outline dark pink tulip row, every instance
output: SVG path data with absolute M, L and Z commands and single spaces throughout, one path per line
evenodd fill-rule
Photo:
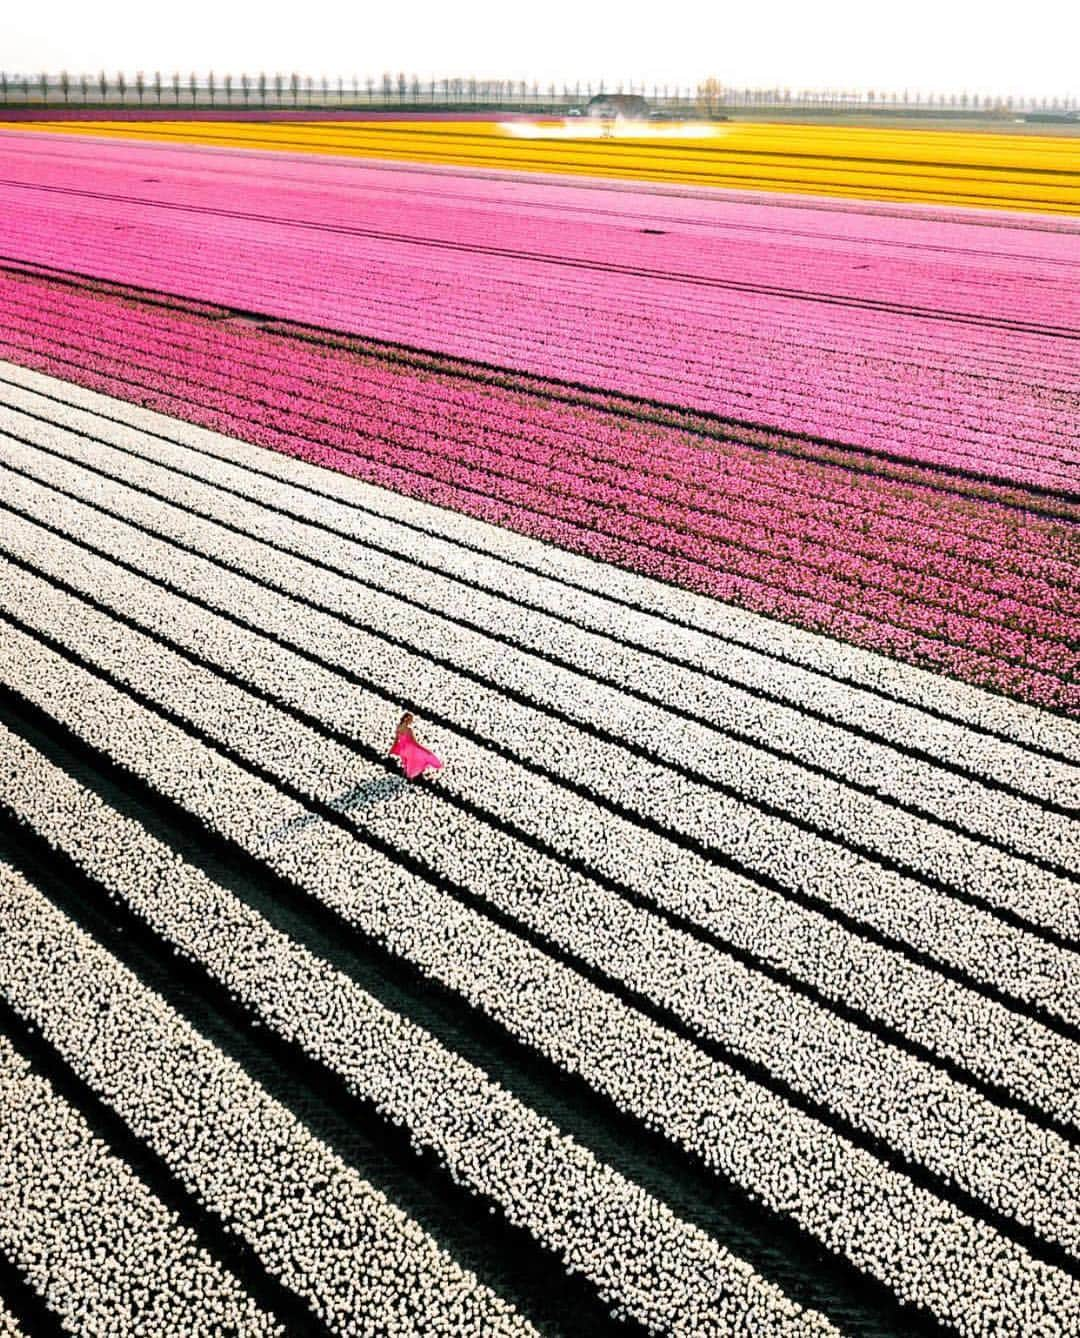
M 1051 589 L 1045 581 L 996 573 L 1012 590 L 1007 599 L 956 579 L 988 569 L 963 553 L 962 526 L 967 517 L 1001 527 L 1001 509 L 962 498 L 942 536 L 956 536 L 955 575 L 942 575 L 947 551 L 877 539 L 875 517 L 863 535 L 867 557 L 850 543 L 856 512 L 835 500 L 785 513 L 779 502 L 759 506 L 724 486 L 744 458 L 759 472 L 769 461 L 783 495 L 798 496 L 800 476 L 812 473 L 819 490 L 827 470 L 726 443 L 725 469 L 692 476 L 691 437 L 624 420 L 615 433 L 611 415 L 320 349 L 216 321 L 141 307 L 25 279 L 5 281 L 0 354 L 185 418 L 701 591 L 1067 711 L 1080 708 L 1069 679 L 1078 659 L 1065 637 L 1076 628 L 1078 572 L 1068 557 L 1066 527 L 1033 521 L 1013 534 L 1012 552 L 1022 553 L 1026 530 L 1059 543 L 1056 571 L 1071 579 Z M 699 501 L 695 507 L 677 504 L 654 489 L 642 462 L 659 437 L 672 447 L 669 482 Z M 871 486 L 878 497 L 894 492 L 893 513 L 902 516 L 905 490 L 878 478 Z M 609 478 L 593 478 L 588 452 L 606 449 Z M 901 552 L 906 564 L 899 569 L 884 554 Z M 949 522 L 947 503 L 938 497 L 937 515 Z M 686 453 L 681 479 L 674 447 Z
M 1074 425 L 1080 416 L 1080 359 L 1076 342 L 1053 333 L 1080 325 L 1074 231 L 980 225 L 963 216 L 953 224 L 912 211 L 810 211 L 787 204 L 749 205 L 701 195 L 671 197 L 550 183 L 490 182 L 463 175 L 260 157 L 258 173 L 219 151 L 56 141 L 15 148 L 2 140 L 6 185 L 0 191 L 11 255 L 345 332 L 360 333 L 838 441 L 895 456 L 1051 489 L 1069 488 L 1080 462 Z M 73 167 L 80 166 L 80 194 L 69 194 Z M 1014 329 L 1018 319 L 1045 331 Z
M 487 388 L 458 377 L 432 377 L 422 413 L 452 438 L 459 423 L 467 423 L 494 440 L 502 436 L 527 443 L 542 442 L 566 453 L 568 470 L 579 456 L 589 471 L 633 457 L 635 486 L 692 477 L 698 497 L 717 472 L 724 492 L 739 488 L 805 515 L 827 512 L 830 502 L 838 504 L 837 522 L 850 531 L 858 523 L 880 537 L 891 533 L 904 542 L 933 549 L 939 564 L 956 555 L 972 559 L 967 580 L 996 589 L 997 571 L 1015 572 L 1062 587 L 1076 581 L 1076 566 L 1060 562 L 1061 532 L 1035 524 L 1015 509 L 984 506 L 963 515 L 910 467 L 891 470 L 888 486 L 877 488 L 876 473 L 851 470 L 849 454 L 843 468 L 806 461 L 795 476 L 775 453 L 788 451 L 798 443 L 761 432 L 739 432 L 725 440 L 682 431 L 674 421 L 656 429 L 641 421 L 624 428 L 626 404 L 595 393 L 579 397 L 586 407 L 579 409 L 529 392 L 518 415 L 513 397 L 502 397 L 502 428 L 490 420 Z M 126 320 L 184 365 L 238 360 L 270 385 L 282 373 L 271 343 L 251 340 L 249 328 L 220 323 L 192 338 L 174 313 L 157 318 L 152 308 L 127 308 Z M 398 405 L 396 375 L 369 358 L 355 361 L 348 388 L 326 384 L 328 358 L 339 366 L 340 352 L 291 340 L 292 330 L 284 329 L 290 339 L 287 379 L 294 390 L 298 381 L 324 404 L 347 413 L 390 415 L 407 412 Z M 48 293 L 37 287 L 19 303 L 17 286 L 4 291 L 8 311 L 32 309 L 32 318 L 40 322 L 48 308 Z M 97 320 L 92 304 L 85 309 L 88 322 Z M 904 485 L 902 495 L 891 479 L 893 472 Z M 851 508 L 865 515 L 852 519 Z
M 898 615 L 881 606 L 881 616 L 892 616 L 905 625 L 929 627 L 955 641 L 971 634 L 969 618 L 977 619 L 985 648 L 993 653 L 1032 660 L 1063 674 L 1071 671 L 1075 656 L 1051 642 L 1067 640 L 1076 626 L 1074 594 L 1035 586 L 1043 606 L 1023 601 L 1029 582 L 1013 581 L 1017 593 L 1006 600 L 942 579 L 913 564 L 911 554 L 902 549 L 903 566 L 859 556 L 840 527 L 822 525 L 773 511 L 764 522 L 751 506 L 731 506 L 722 518 L 722 497 L 707 510 L 667 507 L 628 488 L 606 486 L 550 463 L 551 453 L 491 451 L 476 437 L 445 437 L 425 412 L 425 400 L 411 406 L 403 399 L 415 386 L 398 387 L 405 410 L 393 424 L 365 417 L 327 416 L 325 402 L 300 403 L 295 386 L 279 376 L 277 386 L 208 366 L 195 376 L 172 361 L 167 365 L 175 384 L 182 374 L 193 396 L 232 409 L 235 398 L 254 396 L 254 413 L 284 414 L 310 438 L 378 457 L 389 447 L 405 453 L 418 472 L 469 484 L 477 473 L 486 475 L 490 492 L 576 522 L 641 540 L 658 550 L 674 552 L 727 570 L 756 557 L 759 578 L 847 606 L 862 606 L 869 591 L 879 591 L 884 600 L 903 594 L 906 608 Z M 129 368 L 160 376 L 162 365 L 156 350 L 150 356 L 88 337 L 81 342 L 84 355 L 93 361 L 124 356 Z M 35 339 L 33 327 L 22 326 L 22 337 Z

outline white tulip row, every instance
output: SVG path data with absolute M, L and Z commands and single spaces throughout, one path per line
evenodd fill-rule
M 541 1053 L 575 1073 L 626 1111 L 702 1158 L 704 1162 L 882 1282 L 904 1301 L 925 1306 L 943 1322 L 971 1335 L 1014 1330 L 1021 1316 L 1035 1316 L 1054 1332 L 1080 1321 L 1080 1282 L 1039 1260 L 980 1220 L 969 1217 L 770 1093 L 648 1020 L 610 995 L 327 823 L 311 822 L 312 813 L 162 719 L 151 717 L 129 698 L 11 627 L 0 640 L 3 682 L 20 676 L 18 691 L 149 784 L 359 928 L 489 1014 Z M 272 839 L 284 823 L 292 829 L 287 843 Z
M 630 738 L 641 730 L 650 749 L 738 789 L 749 800 L 766 800 L 828 830 L 842 814 L 842 835 L 974 894 L 994 899 L 1008 885 L 1013 907 L 1025 892 L 1024 914 L 1063 903 L 1060 880 L 843 785 L 805 775 L 799 760 L 923 809 L 978 836 L 1080 871 L 1080 826 L 1040 806 L 908 758 L 896 749 L 868 743 L 792 709 L 770 708 L 746 690 L 733 690 L 694 670 L 671 664 L 526 609 L 501 596 L 481 592 L 343 537 L 339 539 L 262 505 L 294 507 L 294 498 L 322 524 L 324 507 L 285 485 L 260 483 L 249 471 L 107 425 L 75 410 L 63 415 L 59 440 L 37 421 L 0 408 L 0 424 L 36 440 L 43 437 L 70 459 L 86 460 L 116 479 L 188 507 L 299 557 L 326 564 L 383 590 L 374 595 L 337 576 L 324 577 L 346 608 L 358 597 L 372 602 L 357 614 L 363 621 L 497 681 L 501 675 L 517 693 Z M 714 732 L 712 727 L 750 733 L 796 757 L 790 764 Z M 116 440 L 124 452 L 70 438 L 68 427 Z M 644 688 L 659 704 L 632 704 L 622 691 Z M 489 641 L 484 631 L 519 642 L 517 651 Z M 551 655 L 566 658 L 587 677 L 549 663 Z M 668 715 L 664 705 L 695 714 L 690 724 Z M 392 597 L 399 594 L 432 609 L 426 614 Z M 1080 936 L 1079 911 L 1063 932 Z M 43 407 L 39 397 L 26 396 L 32 413 Z M 242 500 L 217 485 L 241 491 Z
M 1011 780 L 1036 798 L 1053 798 L 1065 784 L 1076 792 L 1077 774 L 1024 751 L 1026 746 L 1058 752 L 1080 764 L 1080 727 L 1071 722 L 874 653 L 621 570 L 470 517 L 444 510 L 6 362 L 0 368 L 4 386 L 23 386 L 99 416 L 91 435 L 105 437 L 107 419 L 155 434 L 357 508 L 415 527 L 424 534 L 425 552 L 474 564 L 477 579 L 526 602 L 544 593 L 540 576 L 554 582 L 552 613 L 577 618 L 597 632 L 613 632 L 678 659 L 739 677 L 747 687 L 775 693 L 796 705 L 817 709 L 835 720 L 872 728 L 890 739 L 975 768 L 988 777 Z
M 389 647 L 369 632 L 334 620 L 336 651 L 392 697 L 437 702 L 440 713 L 457 726 L 494 741 L 514 755 L 664 829 L 671 829 L 801 894 L 815 898 L 930 957 L 1070 1023 L 1080 1024 L 1080 978 L 1075 955 L 967 904 L 756 807 L 733 800 L 658 763 L 644 761 L 620 745 L 599 740 L 540 711 L 514 703 L 500 693 L 406 651 Z M 186 541 L 202 529 L 212 531 L 206 544 L 231 566 L 250 541 L 190 517 L 171 506 L 128 493 L 123 501 L 126 515 L 136 510 L 155 532 L 173 533 Z M 42 452 L 0 442 L 0 459 L 18 457 L 21 466 L 48 482 L 60 479 L 107 506 L 118 485 Z M 304 583 L 318 599 L 332 581 L 316 569 L 258 546 L 243 567 L 291 592 Z M 185 555 L 128 528 L 128 544 L 137 548 L 139 567 L 172 582 Z M 312 613 L 293 604 L 273 631 L 290 641 L 300 618 L 310 626 Z M 65 503 L 61 525 L 75 533 L 74 509 Z M 1068 905 L 1067 891 L 1048 898 L 1054 906 Z M 817 778 L 807 775 L 808 789 L 815 789 Z M 92 521 L 94 537 L 102 527 L 99 519 Z M 250 608 L 254 591 L 249 588 L 245 603 Z M 210 588 L 221 585 L 221 568 Z M 220 594 L 208 597 L 220 607 Z M 677 729 L 670 745 L 677 749 Z
M 280 1334 L 285 1331 L 248 1296 L 234 1277 L 200 1247 L 196 1238 L 94 1134 L 81 1114 L 32 1071 L 29 1063 L 0 1035 L 0 1186 L 0 1247 L 69 1332 L 83 1334 L 121 1333 L 156 1338 L 189 1338 L 192 1332 L 227 1332 L 242 1335 Z M 0 887 L 20 898 L 16 872 L 0 860 Z M 0 1335 L 19 1331 L 8 1327 L 0 1305 Z
M 728 854 L 749 822 L 794 851 L 794 857 L 838 876 L 840 870 L 878 882 L 877 895 L 887 896 L 895 879 L 861 857 L 832 849 L 820 839 L 758 809 L 763 804 L 823 832 L 825 842 L 854 843 L 874 857 L 897 861 L 918 877 L 931 879 L 1014 912 L 1063 935 L 1080 939 L 1080 911 L 1067 881 L 1026 861 L 722 734 L 583 675 L 560 668 L 539 655 L 506 646 L 451 619 L 419 610 L 399 599 L 313 565 L 333 544 L 326 536 L 207 485 L 58 428 L 0 409 L 0 424 L 60 452 L 69 460 L 105 471 L 108 480 L 90 479 L 93 498 L 112 491 L 110 510 L 242 573 L 258 574 L 276 588 L 404 643 L 403 663 L 410 664 L 412 652 L 439 657 L 452 668 L 443 672 L 423 658 L 419 669 L 450 694 L 468 684 L 458 672 L 479 676 L 497 694 L 508 690 L 531 705 L 501 704 L 509 721 L 504 738 L 513 737 L 513 724 L 551 735 L 560 753 L 576 733 L 575 725 L 598 726 L 606 737 L 644 751 L 664 766 L 686 768 L 736 792 L 733 800 L 680 779 L 687 804 L 713 804 L 721 827 L 729 830 Z M 970 813 L 1001 842 L 1080 870 L 1080 823 L 951 779 L 956 793 L 947 818 Z M 57 462 L 38 461 L 38 476 L 85 493 L 86 480 Z M 593 740 L 606 771 L 635 766 L 633 758 Z M 630 680 L 664 682 L 668 666 L 641 664 L 639 656 Z M 290 554 L 269 549 L 263 541 L 284 542 Z M 197 511 L 194 517 L 167 504 L 172 500 Z M 126 484 L 153 491 L 151 498 L 125 488 Z M 464 590 L 459 599 L 466 614 L 471 592 Z M 691 709 L 703 704 L 692 697 L 683 704 Z M 497 724 L 497 708 L 489 703 L 488 713 Z M 242 532 L 222 530 L 219 521 Z
M 439 778 L 438 789 L 459 794 L 556 846 L 572 860 L 584 859 L 617 881 L 760 957 L 806 980 L 828 995 L 863 1011 L 990 1082 L 1068 1122 L 1080 1123 L 1080 1061 L 1075 1048 L 1046 1028 L 860 937 L 647 831 L 597 810 L 584 799 L 459 738 L 434 730 L 433 744 L 454 762 Z M 12 517 L 0 545 L 59 575 L 134 620 L 319 718 L 346 736 L 387 740 L 395 717 L 394 702 L 353 687 L 338 676 L 153 585 L 20 518 Z M 413 837 L 409 827 L 371 803 L 363 808 L 363 820 L 399 842 Z M 336 802 L 346 809 L 363 765 L 350 752 L 342 764 Z M 420 833 L 461 827 L 467 816 L 456 811 L 443 817 L 429 816 L 415 828 Z M 327 791 L 326 744 L 322 741 L 306 782 Z M 508 884 L 521 875 L 521 844 L 501 860 Z M 256 588 L 237 600 L 250 616 L 272 596 Z M 455 860 L 458 845 L 424 841 L 424 853 Z M 202 592 L 238 580 L 212 569 Z M 11 596 L 24 614 L 39 604 L 39 595 L 25 600 L 16 593 Z M 121 657 L 115 661 L 124 671 L 140 657 Z M 412 792 L 411 804 L 434 802 Z M 475 835 L 461 848 L 468 853 L 475 845 Z M 481 874 L 484 896 L 493 890 Z M 244 746 L 246 730 L 235 735 Z M 142 557 L 153 545 L 144 540 Z
M 560 1255 L 569 1271 L 586 1275 L 608 1304 L 656 1332 L 727 1332 L 756 1324 L 773 1334 L 836 1332 L 821 1317 L 796 1305 L 703 1232 L 680 1221 L 669 1209 L 614 1171 L 417 1026 L 379 1004 L 351 980 L 294 942 L 131 820 L 123 817 L 0 726 L 0 758 L 15 769 L 2 797 L 25 823 L 123 901 L 165 941 L 202 966 L 263 1022 L 343 1077 L 355 1094 L 374 1103 L 385 1119 L 406 1127 L 416 1145 L 434 1149 L 457 1181 L 492 1200 L 502 1213 Z
M 0 1296 L 0 1338 L 25 1338 L 24 1331 L 15 1317 L 4 1303 L 4 1299 Z
M 332 1331 L 344 1334 L 535 1334 L 536 1330 L 442 1251 L 417 1224 L 386 1200 L 151 991 L 15 871 L 0 864 L 6 930 L 0 940 L 0 988 L 13 1006 L 205 1205 L 252 1245 L 269 1271 L 304 1299 Z
M 126 456 L 95 449 L 94 463 L 121 478 L 196 507 L 202 514 L 239 525 L 248 533 L 349 573 L 391 593 L 401 592 L 435 612 L 513 640 L 520 647 L 560 659 L 617 687 L 643 691 L 661 704 L 696 713 L 704 723 L 739 732 L 805 762 L 983 836 L 1003 842 L 1020 853 L 1080 866 L 1080 832 L 1041 806 L 914 759 L 889 744 L 868 741 L 790 707 L 770 703 L 749 690 L 723 683 L 691 666 L 675 664 L 522 603 L 501 593 L 508 578 L 520 586 L 523 574 L 506 565 L 482 572 L 483 559 L 461 562 L 462 553 L 441 542 L 424 546 L 425 563 L 440 567 L 436 573 L 415 564 L 416 535 L 409 529 L 253 472 L 250 468 L 134 432 L 77 409 L 59 409 L 37 394 L 8 387 L 0 396 L 1 402 L 124 448 Z M 532 598 L 544 593 L 555 612 L 564 602 L 564 588 L 548 592 L 552 582 L 531 576 Z M 41 425 L 0 413 L 0 420 L 31 436 Z M 953 860 L 947 850 L 932 865 L 935 876 L 948 876 Z M 751 752 L 733 743 L 724 750 L 739 774 L 738 758 Z M 196 475 L 209 486 L 199 487 L 161 466 Z M 258 505 L 240 507 L 225 488 Z M 963 868 L 972 848 L 968 842 L 957 855 Z M 907 841 L 908 849 L 923 849 L 921 840 Z M 624 634 L 626 610 L 617 628 Z M 873 728 L 872 714 L 861 726 Z M 1080 799 L 1080 773 L 1075 788 Z
M 420 546 L 410 526 L 260 472 L 269 452 L 221 438 L 223 446 L 237 448 L 238 462 L 137 432 L 77 408 L 58 407 L 42 397 L 8 388 L 0 398 L 65 427 L 69 425 L 140 458 L 196 476 L 214 489 L 198 495 L 219 504 L 218 487 L 261 505 L 246 514 L 247 530 L 396 593 L 404 593 L 430 609 L 517 641 L 523 648 L 561 657 L 573 667 L 644 692 L 669 705 L 695 709 L 701 718 L 791 752 L 796 758 L 887 793 L 985 835 L 1009 834 L 1010 843 L 1023 838 L 1014 828 L 1039 825 L 1044 810 L 979 785 L 910 758 L 902 749 L 911 745 L 911 719 L 902 733 L 890 732 L 890 713 L 867 697 L 857 720 L 862 731 L 875 731 L 881 716 L 882 743 L 871 743 L 802 712 L 807 703 L 796 689 L 805 674 L 788 666 L 783 682 L 749 681 L 745 688 L 715 679 L 712 672 L 731 673 L 731 647 L 720 657 L 691 647 L 708 639 L 699 636 L 673 657 L 670 646 L 661 645 L 662 661 L 648 651 L 648 638 L 625 646 L 641 615 L 620 606 L 609 607 L 604 618 L 570 619 L 575 591 L 564 584 L 448 542 L 436 535 L 423 533 L 423 567 L 416 562 Z M 1036 799 L 1080 800 L 1080 772 L 1051 762 L 1048 777 L 1041 770 L 1028 780 L 1051 780 L 1052 788 L 1036 787 Z M 961 748 L 934 748 L 943 759 L 968 765 L 981 740 L 969 731 Z M 987 777 L 995 782 L 1010 770 L 1009 758 L 997 755 Z M 790 696 L 793 705 L 772 704 L 759 696 L 762 688 Z M 145 480 L 155 492 L 168 475 L 157 469 Z M 371 487 L 345 479 L 367 504 Z M 1035 833 L 1033 850 L 1045 855 L 1043 840 Z M 487 525 L 483 538 L 503 533 Z M 214 515 L 201 499 L 198 510 Z M 296 520 L 317 524 L 314 532 Z M 409 503 L 388 493 L 393 502 Z
M 632 906 L 613 893 L 449 805 L 437 793 L 414 787 L 388 801 L 350 809 L 348 795 L 376 794 L 387 782 L 384 767 L 360 761 L 354 753 L 45 582 L 0 560 L 0 609 L 24 610 L 23 619 L 46 632 L 59 627 L 70 650 L 306 797 L 339 806 L 345 822 L 378 835 L 393 848 L 467 890 L 599 971 L 674 1013 L 693 1030 L 769 1069 L 783 1081 L 996 1209 L 1033 1227 L 1045 1237 L 1080 1253 L 1080 1156 L 1064 1140 L 989 1102 L 942 1073 Z M 162 624 L 183 635 L 184 613 L 175 600 L 160 610 Z M 189 641 L 221 648 L 220 630 L 200 628 L 196 617 Z M 98 562 L 90 582 L 98 598 L 108 594 L 110 572 Z M 131 581 L 121 580 L 112 602 L 132 611 Z M 45 534 L 37 558 L 50 567 L 49 548 L 60 542 Z

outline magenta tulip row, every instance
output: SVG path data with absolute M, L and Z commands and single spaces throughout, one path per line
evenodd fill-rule
M 937 517 L 938 530 L 904 521 L 905 491 L 884 478 L 867 482 L 868 503 L 840 472 L 728 443 L 699 443 L 697 469 L 691 437 L 574 405 L 566 405 L 285 340 L 268 334 L 25 279 L 4 280 L 0 355 L 209 426 L 663 579 L 1070 712 L 1080 707 L 1071 679 L 1080 666 L 1073 641 L 1080 586 L 1065 527 L 1026 519 L 1007 535 L 1003 509 L 964 497 L 951 505 L 943 495 L 915 501 L 922 514 Z M 1001 534 L 1001 563 L 992 562 L 993 544 L 983 537 L 978 558 L 963 532 L 970 517 L 974 530 Z M 771 468 L 777 484 L 767 502 L 758 483 Z M 665 474 L 647 464 L 660 442 Z
M 4 186 L 8 255 L 346 332 L 355 332 L 841 442 L 883 453 L 1051 489 L 1067 488 L 1080 462 L 1071 421 L 1080 391 L 1080 352 L 1053 331 L 1074 328 L 1080 317 L 1069 233 L 929 221 L 914 211 L 899 218 L 861 209 L 822 211 L 639 194 L 584 189 L 516 182 L 496 196 L 493 183 L 432 172 L 358 167 L 347 177 L 339 163 L 260 159 L 261 171 L 239 173 L 229 156 L 202 149 L 93 144 L 51 140 L 36 156 L 2 142 Z M 1034 293 L 1044 332 L 1011 328 L 1009 321 L 1032 321 Z M 81 163 L 85 187 L 71 193 L 71 169 Z

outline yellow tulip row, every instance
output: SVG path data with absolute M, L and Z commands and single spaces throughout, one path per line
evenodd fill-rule
M 560 121 L 545 135 L 541 124 L 522 137 L 495 121 L 412 120 L 269 122 L 203 121 L 53 121 L 0 126 L 75 134 L 458 165 L 485 169 L 553 172 L 708 186 L 1080 214 L 1080 137 L 756 123 L 694 123 L 681 135 L 676 125 L 644 126 L 638 134 L 621 126 L 613 136 L 569 137 Z

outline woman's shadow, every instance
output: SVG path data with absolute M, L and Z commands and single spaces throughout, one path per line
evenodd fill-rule
M 409 787 L 405 777 L 393 775 L 382 775 L 363 782 L 342 794 L 329 800 L 329 807 L 339 812 L 361 810 L 396 799 Z M 284 824 L 271 833 L 271 840 L 280 839 L 291 832 L 321 821 L 317 814 L 308 814 Z

